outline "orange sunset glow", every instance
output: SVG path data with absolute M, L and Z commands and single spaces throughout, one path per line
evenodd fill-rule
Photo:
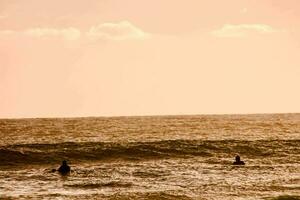
M 199 114 L 266 113 L 300 112 L 300 0 L 230 0 L 226 1 L 214 0 L 150 0 L 92 0 L 88 1 L 78 0 L 0 0 L 0 118 L 45 117 L 108 116 Z

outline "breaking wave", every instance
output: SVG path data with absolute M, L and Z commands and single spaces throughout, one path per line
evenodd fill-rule
M 229 140 L 210 141 L 196 140 L 162 140 L 164 141 L 144 142 L 114 143 L 98 142 L 76 143 L 37 144 L 31 144 L 9 145 L 0 147 L 0 166 L 12 165 L 39 164 L 50 164 L 59 162 L 63 159 L 67 159 L 73 161 L 91 161 L 117 159 L 130 160 L 161 159 L 165 158 L 188 157 L 223 157 L 227 156 L 231 157 L 237 153 L 241 154 L 245 157 L 252 158 L 267 157 L 277 157 L 282 158 L 293 155 L 297 156 L 300 155 L 300 140 L 263 140 L 251 141 Z

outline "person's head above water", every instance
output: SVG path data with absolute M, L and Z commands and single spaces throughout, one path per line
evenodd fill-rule
M 238 155 L 236 155 L 235 160 L 236 161 L 232 164 L 237 165 L 245 165 L 244 161 L 242 161 L 240 160 L 240 156 Z
M 58 172 L 60 172 L 62 174 L 66 174 L 70 172 L 70 166 L 67 165 L 67 161 L 65 160 L 63 160 L 62 163 L 63 164 L 59 167 Z

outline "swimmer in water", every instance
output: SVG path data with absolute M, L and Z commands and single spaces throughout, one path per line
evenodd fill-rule
M 57 171 L 63 175 L 68 174 L 70 171 L 70 166 L 68 166 L 67 162 L 65 159 L 62 163 L 62 164 Z
M 244 161 L 242 161 L 241 162 L 240 157 L 238 154 L 235 158 L 235 163 L 234 161 L 233 165 L 245 165 Z

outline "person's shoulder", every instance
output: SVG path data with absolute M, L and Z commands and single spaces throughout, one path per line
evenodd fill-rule
M 232 164 L 235 165 L 245 165 L 244 161 L 236 162 L 236 161 Z
M 65 173 L 70 172 L 70 167 L 68 166 L 62 166 L 57 170 L 61 173 Z

